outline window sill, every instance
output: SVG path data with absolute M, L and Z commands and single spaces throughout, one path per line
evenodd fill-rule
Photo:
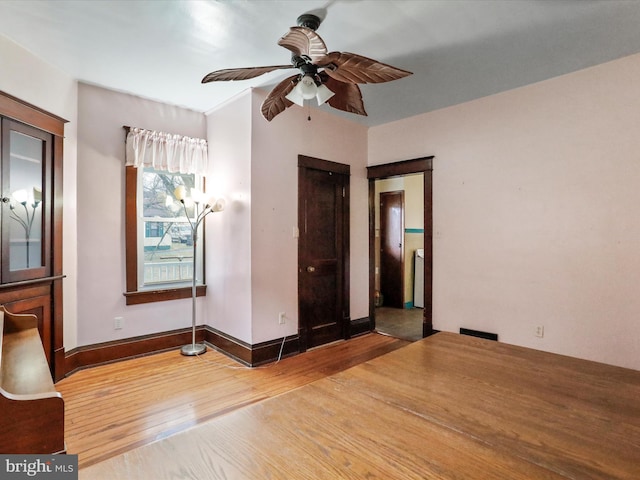
M 128 292 L 124 292 L 123 294 L 126 298 L 126 305 L 132 305 L 188 298 L 192 298 L 192 286 L 184 287 L 159 290 L 151 290 Z M 196 297 L 206 296 L 206 285 L 198 285 L 196 288 Z

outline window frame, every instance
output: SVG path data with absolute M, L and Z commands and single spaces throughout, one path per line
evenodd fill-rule
M 125 295 L 127 305 L 131 305 L 188 298 L 192 298 L 192 285 L 185 286 L 140 290 L 138 280 L 139 267 L 138 262 L 138 234 L 140 230 L 144 233 L 144 229 L 139 230 L 137 209 L 138 205 L 138 177 L 139 169 L 133 166 L 125 166 L 125 239 L 126 261 L 126 289 Z M 196 285 L 196 296 L 206 296 L 207 284 Z M 203 249 L 202 259 L 203 283 L 206 278 L 204 259 L 204 227 L 200 242 Z

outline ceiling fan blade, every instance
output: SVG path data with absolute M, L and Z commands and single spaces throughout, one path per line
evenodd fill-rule
M 313 30 L 306 27 L 296 26 L 290 28 L 289 32 L 284 35 L 278 42 L 279 45 L 289 50 L 297 56 L 308 56 L 315 64 L 315 60 L 326 56 L 327 52 L 327 48 L 321 37 Z
M 292 91 L 295 85 L 293 81 L 299 75 L 294 75 L 282 81 L 273 88 L 264 101 L 261 107 L 261 111 L 264 117 L 268 121 L 270 121 L 277 115 L 293 104 L 294 103 L 285 98 L 287 94 Z
M 256 77 L 269 72 L 280 69 L 290 69 L 295 67 L 291 65 L 276 65 L 274 66 L 252 67 L 227 69 L 215 71 L 208 74 L 202 79 L 201 83 L 206 83 L 216 81 L 227 81 L 244 80 Z
M 343 111 L 360 115 L 367 116 L 364 106 L 361 92 L 357 84 L 338 81 L 330 77 L 326 76 L 322 73 L 323 83 L 335 94 L 326 102 L 332 107 Z
M 328 75 L 334 79 L 342 82 L 355 83 L 381 83 L 390 81 L 405 77 L 413 73 L 363 56 L 347 52 L 331 52 L 314 63 L 320 67 L 323 67 Z

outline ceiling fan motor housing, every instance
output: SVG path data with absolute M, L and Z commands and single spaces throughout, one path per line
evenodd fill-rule
M 317 74 L 318 68 L 317 66 L 311 63 L 308 63 L 304 62 L 306 63 L 296 65 L 301 71 L 303 74 L 307 75 L 311 75 L 315 76 Z
M 321 23 L 321 19 L 317 16 L 309 13 L 306 13 L 301 15 L 297 18 L 297 22 L 298 26 L 305 27 L 315 31 L 319 27 Z

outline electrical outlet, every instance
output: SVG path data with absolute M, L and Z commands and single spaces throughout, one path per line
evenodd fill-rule
M 281 325 L 285 324 L 286 315 L 285 312 L 280 312 L 279 314 L 278 323 Z
M 535 336 L 540 338 L 544 337 L 544 326 L 539 325 L 535 327 Z
M 115 330 L 119 330 L 123 328 L 124 324 L 124 318 L 122 317 L 115 317 L 114 320 L 114 328 Z

